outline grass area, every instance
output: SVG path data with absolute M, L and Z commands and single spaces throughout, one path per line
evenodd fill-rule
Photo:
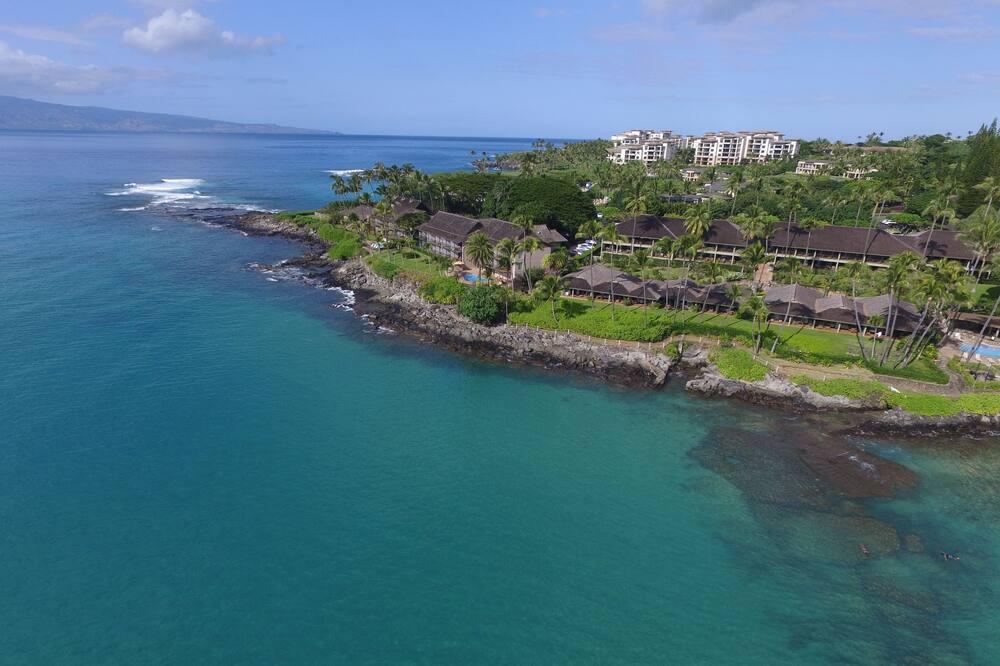
M 827 396 L 843 396 L 853 399 L 863 399 L 873 396 L 883 397 L 890 392 L 887 386 L 876 381 L 848 378 L 841 378 L 820 380 L 801 375 L 789 378 L 793 383 L 808 386 L 817 393 Z
M 768 372 L 768 368 L 760 362 L 756 361 L 750 352 L 741 348 L 731 347 L 718 350 L 711 354 L 710 359 L 718 367 L 720 372 L 724 377 L 746 381 L 758 381 L 764 379 Z
M 972 295 L 973 309 L 984 311 L 986 314 L 990 311 L 998 295 L 1000 295 L 1000 284 L 988 282 L 982 282 L 973 286 Z
M 861 399 L 874 396 L 884 399 L 888 405 L 919 415 L 930 416 L 948 416 L 963 413 L 990 415 L 1000 414 L 1000 392 L 984 392 L 963 394 L 958 397 L 914 392 L 894 392 L 881 382 L 855 379 L 837 379 L 819 380 L 801 376 L 790 378 L 795 383 L 808 386 L 819 394 L 830 396 L 839 395 L 854 399 Z
M 389 279 L 399 276 L 404 277 L 414 282 L 422 283 L 434 278 L 444 275 L 445 267 L 440 259 L 431 255 L 418 250 L 406 249 L 377 251 L 365 259 L 377 275 Z
M 615 306 L 613 319 L 611 305 L 600 300 L 563 299 L 557 309 L 558 328 L 605 339 L 648 342 L 660 341 L 669 336 L 686 335 L 738 340 L 748 345 L 753 344 L 753 326 L 751 322 L 729 314 L 709 312 L 702 313 L 650 307 L 645 315 L 639 306 Z M 856 336 L 852 333 L 772 324 L 765 335 L 763 351 L 769 353 L 773 345 L 776 358 L 817 365 L 863 365 L 858 353 Z M 949 376 L 930 359 L 919 359 L 907 367 L 896 369 L 874 366 L 867 366 L 877 374 L 947 385 Z M 548 328 L 556 328 L 548 305 L 525 302 L 508 317 L 512 323 Z
M 872 364 L 865 365 L 875 374 L 938 384 L 949 384 L 950 376 L 932 360 L 927 358 L 918 358 L 908 366 L 895 369 L 888 367 L 882 367 Z

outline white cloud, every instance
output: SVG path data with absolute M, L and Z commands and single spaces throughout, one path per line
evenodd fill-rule
M 93 65 L 73 65 L 53 60 L 45 56 L 28 53 L 0 41 L 0 89 L 13 93 L 38 92 L 65 94 L 86 94 L 99 93 L 135 80 L 152 80 L 166 78 L 166 73 L 126 68 L 104 68 Z
M 0 24 L 0 32 L 9 34 L 26 39 L 58 43 L 74 46 L 89 46 L 89 44 L 70 32 L 48 26 L 11 24 Z
M 254 52 L 267 52 L 284 41 L 280 35 L 268 37 L 255 37 L 238 35 L 228 30 L 219 30 L 212 20 L 191 9 L 181 12 L 168 7 L 162 14 L 149 19 L 145 27 L 133 27 L 123 32 L 123 40 L 128 45 L 141 50 L 156 54 L 169 52 L 206 53 L 231 51 Z

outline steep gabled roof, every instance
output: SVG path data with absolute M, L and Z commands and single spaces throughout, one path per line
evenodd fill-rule
M 458 244 L 462 244 L 468 237 L 472 233 L 479 227 L 480 221 L 472 218 L 468 218 L 460 215 L 440 211 L 432 216 L 430 220 L 419 226 L 419 230 L 430 235 L 441 237 Z

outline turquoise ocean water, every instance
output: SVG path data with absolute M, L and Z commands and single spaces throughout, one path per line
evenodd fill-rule
M 658 393 L 609 389 L 591 381 L 539 370 L 481 364 L 373 331 L 341 307 L 342 295 L 289 282 L 272 282 L 246 264 L 295 256 L 299 248 L 284 240 L 252 238 L 170 214 L 178 209 L 220 205 L 301 210 L 327 201 L 328 171 L 362 168 L 379 159 L 434 170 L 466 167 L 470 150 L 507 151 L 531 145 L 527 140 L 0 133 L 0 664 L 732 663 L 753 664 L 997 663 L 1000 659 L 1000 450 L 990 441 L 919 446 L 866 441 L 875 452 L 908 465 L 921 476 L 917 489 L 894 499 L 847 501 L 822 486 L 787 450 L 815 430 L 792 416 L 688 397 L 675 386 Z M 888 543 L 889 555 L 866 561 L 857 555 L 860 541 Z M 961 553 L 960 562 L 943 562 L 940 550 Z

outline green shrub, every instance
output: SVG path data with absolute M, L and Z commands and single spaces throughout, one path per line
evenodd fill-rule
M 718 367 L 720 372 L 724 377 L 746 381 L 758 381 L 763 379 L 767 376 L 768 370 L 766 366 L 755 360 L 748 350 L 735 348 L 721 349 L 713 353 L 710 357 L 713 363 Z
M 476 323 L 488 325 L 497 323 L 501 317 L 502 310 L 502 301 L 496 286 L 481 286 L 471 289 L 466 289 L 458 301 L 457 308 L 459 313 Z
M 794 383 L 807 386 L 817 393 L 827 396 L 843 396 L 848 398 L 861 400 L 871 397 L 884 397 L 889 393 L 889 389 L 881 382 L 849 378 L 840 378 L 824 380 L 819 380 L 803 376 L 795 376 L 790 379 Z
M 354 238 L 345 238 L 333 244 L 329 249 L 327 253 L 330 258 L 334 260 L 344 260 L 352 258 L 359 255 L 361 251 L 361 240 L 355 236 Z
M 390 260 L 381 257 L 377 257 L 370 262 L 370 266 L 373 272 L 380 277 L 388 280 L 392 280 L 400 273 L 400 267 Z
M 431 278 L 422 284 L 419 290 L 421 296 L 426 300 L 433 303 L 452 304 L 456 303 L 462 296 L 468 288 L 460 284 L 454 278 L 443 276 Z

